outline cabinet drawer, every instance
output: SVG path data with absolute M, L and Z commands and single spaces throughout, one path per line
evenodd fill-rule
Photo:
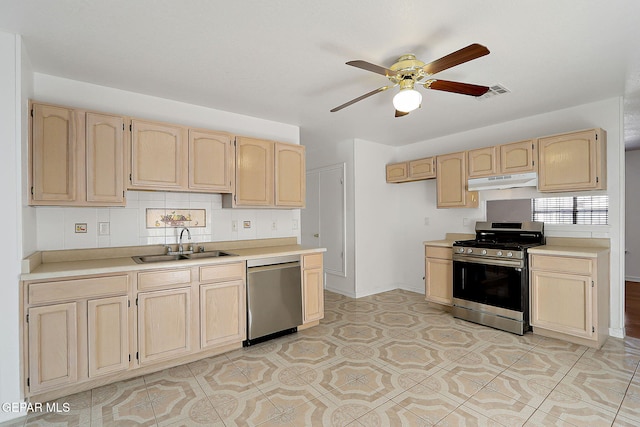
M 128 275 L 119 275 L 121 276 L 97 277 L 51 282 L 33 283 L 28 285 L 28 298 L 29 304 L 38 304 L 62 301 L 70 301 L 85 298 L 90 298 L 118 294 L 124 294 L 128 292 Z
M 531 269 L 561 272 L 582 275 L 592 275 L 593 271 L 593 263 L 591 258 L 576 258 L 552 256 L 540 255 L 532 255 L 531 260 Z
M 434 258 L 452 260 L 452 248 L 446 247 L 425 246 L 425 256 L 429 258 Z
M 245 263 L 240 263 L 224 264 L 200 267 L 200 271 L 199 274 L 201 282 L 218 282 L 239 279 L 243 278 L 245 270 Z
M 191 271 L 188 269 L 180 269 L 176 270 L 170 270 L 154 271 L 138 273 L 138 289 L 141 290 L 156 288 L 169 285 L 188 284 L 191 282 Z
M 305 255 L 302 258 L 303 269 L 318 268 L 322 267 L 323 263 L 323 256 L 322 252 L 317 254 Z

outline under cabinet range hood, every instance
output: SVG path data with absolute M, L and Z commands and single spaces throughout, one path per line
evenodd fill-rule
M 531 172 L 532 173 L 515 174 L 487 177 L 468 179 L 468 191 L 489 190 L 523 187 L 537 187 L 537 173 Z

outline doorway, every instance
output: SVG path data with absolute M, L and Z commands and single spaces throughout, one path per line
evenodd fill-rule
M 307 193 L 307 200 L 306 207 L 301 213 L 302 226 L 301 233 L 302 245 L 316 247 L 324 247 L 328 250 L 324 255 L 324 270 L 327 274 L 331 274 L 346 277 L 346 213 L 345 184 L 345 166 L 343 163 L 307 171 L 306 177 Z

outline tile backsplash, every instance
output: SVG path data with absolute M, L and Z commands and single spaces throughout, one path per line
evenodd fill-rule
M 192 243 L 215 241 L 243 240 L 279 237 L 300 237 L 300 210 L 258 209 L 223 209 L 221 194 L 153 192 L 128 191 L 126 195 L 126 207 L 87 208 L 61 207 L 36 207 L 38 250 L 76 249 L 85 248 L 131 246 L 153 244 L 176 244 L 182 227 L 171 227 L 147 228 L 147 209 L 194 210 L 204 210 L 206 214 L 206 226 L 190 228 Z M 86 224 L 86 232 L 76 233 L 76 224 Z

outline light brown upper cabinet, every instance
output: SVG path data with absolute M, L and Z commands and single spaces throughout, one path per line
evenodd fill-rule
M 230 193 L 232 189 L 233 164 L 232 149 L 232 136 L 226 133 L 201 130 L 189 129 L 189 189 L 220 193 Z
M 235 144 L 235 194 L 223 197 L 223 207 L 278 207 L 285 208 L 304 207 L 305 197 L 305 150 L 303 146 L 283 143 L 247 137 L 236 137 Z
M 275 205 L 285 207 L 304 207 L 305 201 L 306 182 L 305 159 L 305 146 L 279 143 L 275 143 Z
M 523 141 L 500 145 L 498 146 L 499 162 L 499 174 L 523 173 L 536 171 L 537 147 L 537 143 L 532 139 Z
M 442 208 L 465 207 L 478 207 L 478 195 L 477 191 L 467 191 L 467 175 L 466 152 L 459 152 L 436 157 L 436 168 L 437 176 L 436 180 L 437 194 L 437 207 Z
M 471 150 L 467 152 L 468 162 L 468 177 L 472 178 L 530 172 L 536 171 L 536 164 L 535 160 L 537 157 L 536 142 L 532 140 L 527 140 L 518 142 Z
M 498 152 L 497 147 L 493 146 L 494 147 L 486 147 L 467 151 L 468 173 L 468 177 L 471 178 L 497 175 L 499 174 L 498 169 L 499 164 L 498 159 Z
M 606 188 L 606 132 L 601 129 L 592 129 L 547 137 L 538 139 L 539 165 L 538 190 L 543 192 L 594 190 Z
M 131 177 L 130 188 L 135 189 L 143 189 L 176 191 L 186 189 L 188 185 L 188 179 L 187 175 L 188 163 L 187 129 L 183 127 L 169 124 L 145 121 L 134 119 L 131 126 Z
M 46 104 L 32 103 L 32 111 L 30 164 L 31 194 L 30 205 L 112 206 L 124 205 L 124 117 L 96 113 Z
M 122 117 L 91 113 L 86 113 L 86 195 L 87 201 L 105 203 L 124 204 L 124 145 L 123 141 L 124 127 L 124 121 Z
M 435 164 L 435 157 L 429 157 L 427 158 L 418 159 L 406 162 L 390 164 L 386 165 L 386 181 L 389 183 L 396 183 L 413 181 L 431 179 L 436 177 Z
M 237 137 L 235 145 L 236 157 L 236 188 L 234 200 L 236 206 L 271 206 L 274 202 L 274 142 L 246 137 Z
M 402 163 L 386 164 L 386 183 L 392 183 L 407 182 L 408 178 L 408 162 L 400 162 Z

